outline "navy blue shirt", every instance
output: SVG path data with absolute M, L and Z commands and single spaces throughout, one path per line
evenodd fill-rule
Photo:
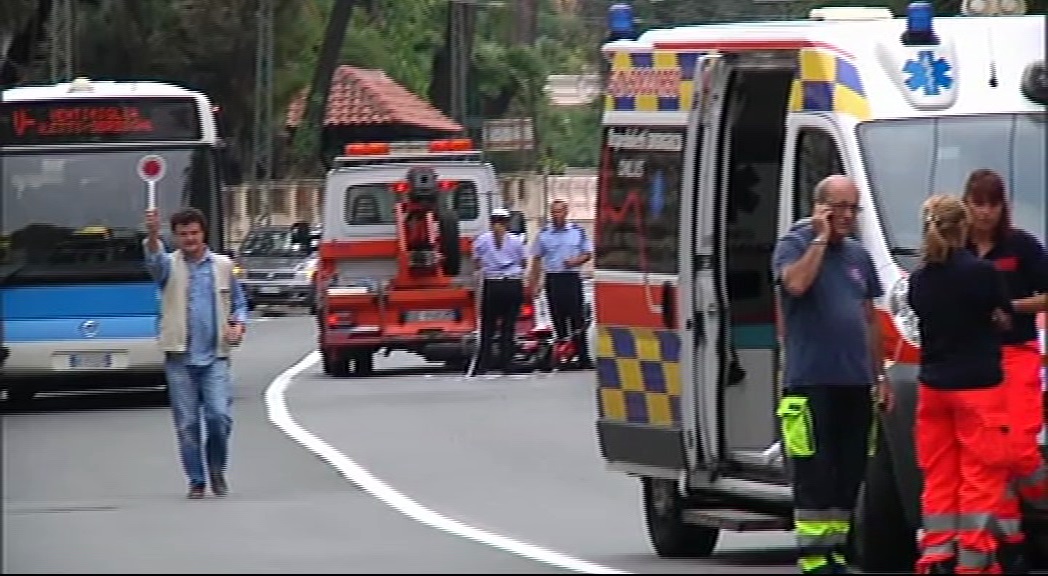
M 1013 300 L 1022 299 L 1038 293 L 1048 292 L 1048 255 L 1040 242 L 1032 235 L 1022 230 L 1014 229 L 1001 241 L 997 242 L 992 249 L 983 256 L 984 260 L 991 261 L 999 272 L 1003 275 L 1008 295 Z M 1002 343 L 1007 344 L 1017 344 L 1037 340 L 1038 336 L 1034 313 L 1014 313 L 1012 317 L 1012 329 L 1002 335 Z M 968 249 L 977 255 L 977 248 L 970 244 Z
M 921 364 L 918 378 L 924 385 L 939 389 L 974 389 L 994 386 L 1002 381 L 1001 356 L 1001 331 L 996 328 L 991 318 L 995 307 L 1010 313 L 1011 304 L 1002 278 L 991 263 L 980 259 L 966 250 L 954 250 L 945 263 L 921 265 L 909 278 L 908 302 L 917 315 L 921 346 Z
M 875 381 L 869 339 L 869 322 L 866 312 L 866 302 L 884 294 L 868 251 L 855 239 L 847 238 L 826 247 L 820 269 L 809 289 L 800 298 L 780 289 L 785 333 L 785 386 L 790 387 L 809 385 L 870 385 Z M 798 261 L 807 251 L 816 234 L 807 220 L 798 223 L 777 242 L 773 256 L 773 274 L 780 287 L 785 267 Z

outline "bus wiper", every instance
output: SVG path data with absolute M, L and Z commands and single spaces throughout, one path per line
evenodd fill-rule
M 23 269 L 25 269 L 28 263 L 24 263 L 12 266 L 9 270 L 0 273 L 0 286 L 8 285 L 9 281 L 19 274 Z
M 894 256 L 913 256 L 915 257 L 920 255 L 919 249 L 903 247 L 894 247 L 890 249 L 890 254 Z

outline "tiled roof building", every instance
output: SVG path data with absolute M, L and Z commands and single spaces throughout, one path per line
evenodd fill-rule
M 363 69 L 343 64 L 337 68 L 333 76 L 324 121 L 325 128 L 358 127 L 392 125 L 446 133 L 460 133 L 464 128 L 446 116 L 427 102 L 391 79 L 381 70 Z M 298 125 L 304 111 L 307 90 L 302 91 L 288 107 L 286 123 L 290 128 Z

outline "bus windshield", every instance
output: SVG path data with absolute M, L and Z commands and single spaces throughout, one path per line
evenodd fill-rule
M 922 226 L 919 215 L 921 203 L 929 196 L 939 193 L 961 194 L 969 173 L 975 169 L 988 168 L 996 171 L 1005 179 L 1011 198 L 1013 223 L 1042 239 L 1046 232 L 1046 114 L 1020 113 L 875 121 L 859 126 L 859 138 L 867 169 L 870 186 L 875 197 L 879 215 L 893 251 L 901 255 L 914 255 L 922 243 Z
M 55 150 L 9 153 L 0 156 L 0 283 L 17 283 L 21 281 L 76 280 L 136 278 L 144 274 L 141 241 L 144 237 L 143 213 L 147 205 L 146 186 L 137 173 L 137 163 L 145 154 L 160 154 L 166 162 L 165 176 L 157 183 L 157 205 L 162 218 L 188 204 L 198 204 L 216 193 L 210 157 L 205 147 L 154 150 L 117 150 L 63 151 Z

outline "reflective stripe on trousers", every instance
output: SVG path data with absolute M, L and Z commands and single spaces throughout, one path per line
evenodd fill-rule
M 851 511 L 839 509 L 819 510 L 811 510 L 797 509 L 795 513 L 795 532 L 801 557 L 823 557 L 827 554 L 844 546 L 850 529 L 850 523 Z
M 945 563 L 953 560 L 957 563 L 954 567 L 955 573 L 992 574 L 1002 573 L 993 553 L 973 550 L 967 548 L 959 547 L 956 539 L 951 541 L 933 546 L 925 546 L 915 572 L 922 574 L 929 573 L 931 566 L 938 563 Z
M 1003 519 L 989 513 L 965 513 L 963 514 L 928 514 L 923 517 L 923 527 L 926 532 L 955 534 L 966 531 L 976 531 L 987 530 L 1003 540 L 1007 540 L 1017 534 L 1021 534 L 1021 521 L 1017 519 Z

